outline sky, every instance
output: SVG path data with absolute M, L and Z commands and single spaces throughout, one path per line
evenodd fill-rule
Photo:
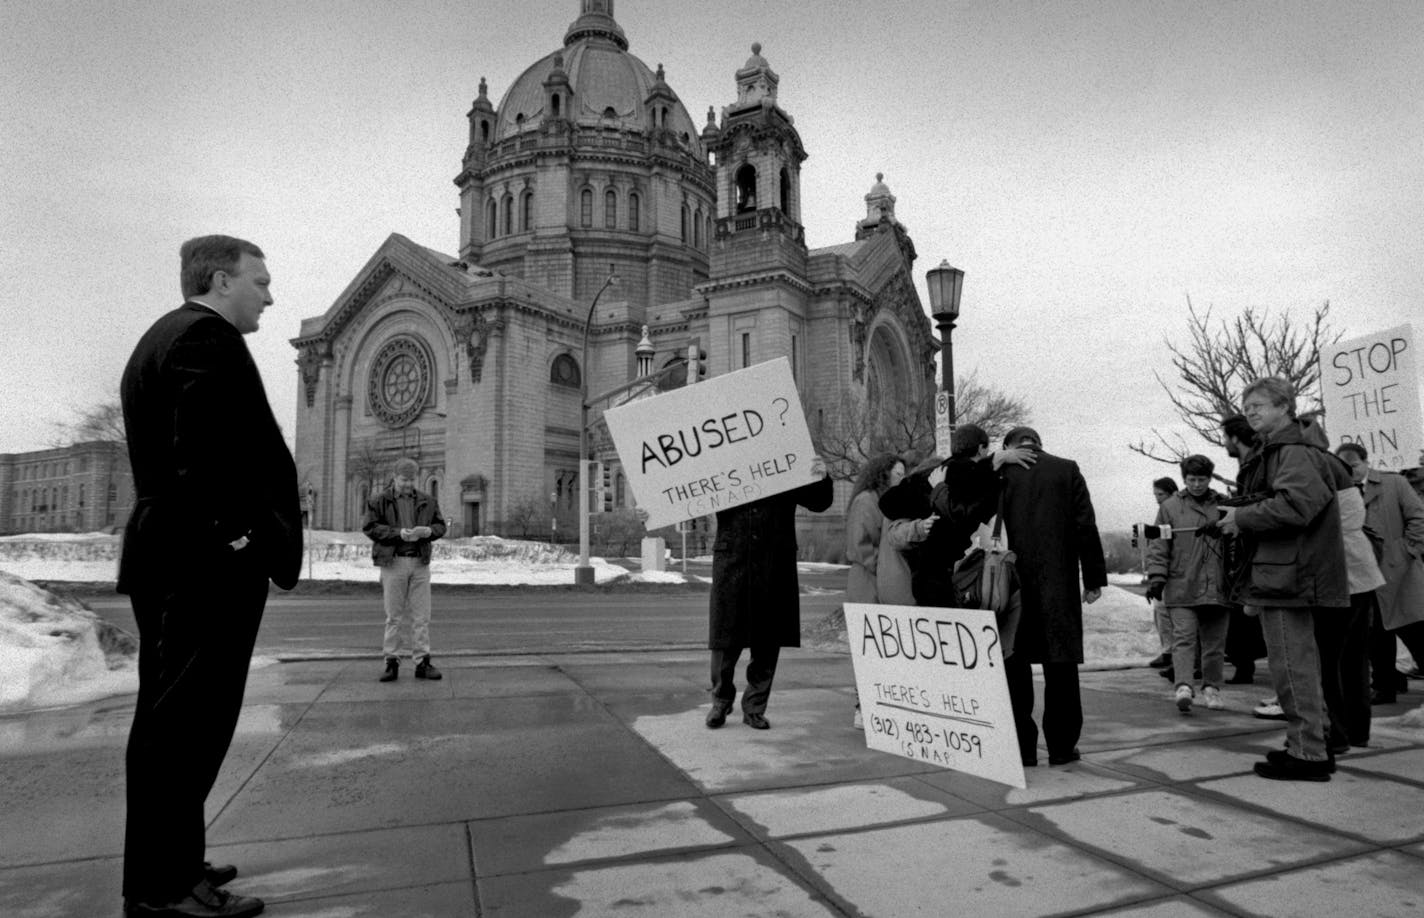
M 1227 318 L 1250 306 L 1303 319 L 1328 299 L 1335 328 L 1350 338 L 1424 317 L 1424 156 L 1424 4 L 1409 2 L 827 2 L 620 0 L 614 10 L 635 55 L 665 74 L 697 124 L 735 99 L 734 74 L 759 41 L 810 156 L 802 168 L 803 218 L 810 247 L 850 241 L 876 173 L 883 172 L 919 255 L 913 275 L 925 305 L 924 273 L 944 259 L 966 272 L 961 317 L 953 336 L 955 368 L 1024 398 L 1048 450 L 1079 461 L 1105 530 L 1152 518 L 1151 479 L 1177 470 L 1133 454 L 1127 445 L 1182 429 L 1153 373 L 1173 379 L 1167 342 L 1187 338 L 1187 301 Z M 449 254 L 458 248 L 455 177 L 468 135 L 465 117 L 483 75 L 495 102 L 524 69 L 560 45 L 578 0 L 375 0 L 221 3 L 204 0 L 0 0 L 0 321 L 6 330 L 1 371 L 0 453 L 53 446 L 57 424 L 112 396 L 133 343 L 156 317 L 179 303 L 177 246 L 187 237 L 219 231 L 252 239 L 265 249 L 276 301 L 248 342 L 290 440 L 299 390 L 292 339 L 301 319 L 322 314 L 392 231 Z M 1192 440 L 1231 475 L 1235 466 L 1216 448 Z

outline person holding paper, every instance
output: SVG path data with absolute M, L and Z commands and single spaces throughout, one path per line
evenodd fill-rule
M 713 729 L 722 727 L 735 699 L 735 666 L 744 649 L 751 650 L 742 697 L 743 722 L 756 729 L 768 729 L 770 724 L 764 716 L 781 647 L 800 647 L 799 593 L 795 516 L 798 505 L 816 513 L 829 509 L 835 494 L 823 460 L 818 456 L 811 465 L 812 484 L 718 512 L 714 547 L 709 632 L 713 700 L 705 724 Z
M 373 562 L 380 567 L 386 618 L 383 644 L 384 668 L 378 681 L 389 682 L 398 679 L 400 643 L 403 631 L 408 633 L 416 679 L 439 680 L 443 676 L 431 661 L 429 629 L 431 610 L 430 564 L 432 556 L 431 543 L 445 535 L 447 528 L 435 496 L 414 488 L 419 465 L 408 456 L 397 461 L 392 485 L 368 502 L 364 531 L 372 540 Z

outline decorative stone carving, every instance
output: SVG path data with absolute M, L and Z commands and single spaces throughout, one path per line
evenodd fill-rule
M 373 362 L 368 380 L 368 398 L 372 413 L 387 427 L 397 429 L 407 426 L 420 415 L 430 391 L 432 372 L 429 357 L 424 347 L 412 337 L 403 336 L 392 339 L 381 348 Z
M 326 344 L 322 342 L 311 342 L 301 346 L 297 360 L 302 379 L 307 407 L 314 407 L 316 391 L 320 377 L 321 368 L 330 352 Z
M 463 316 L 456 322 L 453 328 L 457 341 L 463 342 L 470 370 L 471 381 L 478 384 L 481 380 L 483 360 L 488 347 L 490 324 L 481 313 L 471 313 Z

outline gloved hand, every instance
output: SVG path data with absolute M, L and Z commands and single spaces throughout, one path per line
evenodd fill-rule
M 1146 597 L 1149 603 L 1162 599 L 1165 588 L 1165 580 L 1152 580 L 1149 584 L 1146 593 Z

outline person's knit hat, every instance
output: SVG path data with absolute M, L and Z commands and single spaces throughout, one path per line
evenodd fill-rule
M 1042 440 L 1037 431 L 1030 427 L 1026 426 L 1016 426 L 1008 431 L 1004 439 L 1003 444 L 1005 448 L 1012 448 L 1020 441 L 1026 438 L 1031 438 L 1036 446 L 1042 447 Z
M 398 477 L 402 476 L 414 479 L 418 473 L 418 465 L 415 460 L 406 457 L 398 460 L 395 464 L 394 471 L 394 475 Z

